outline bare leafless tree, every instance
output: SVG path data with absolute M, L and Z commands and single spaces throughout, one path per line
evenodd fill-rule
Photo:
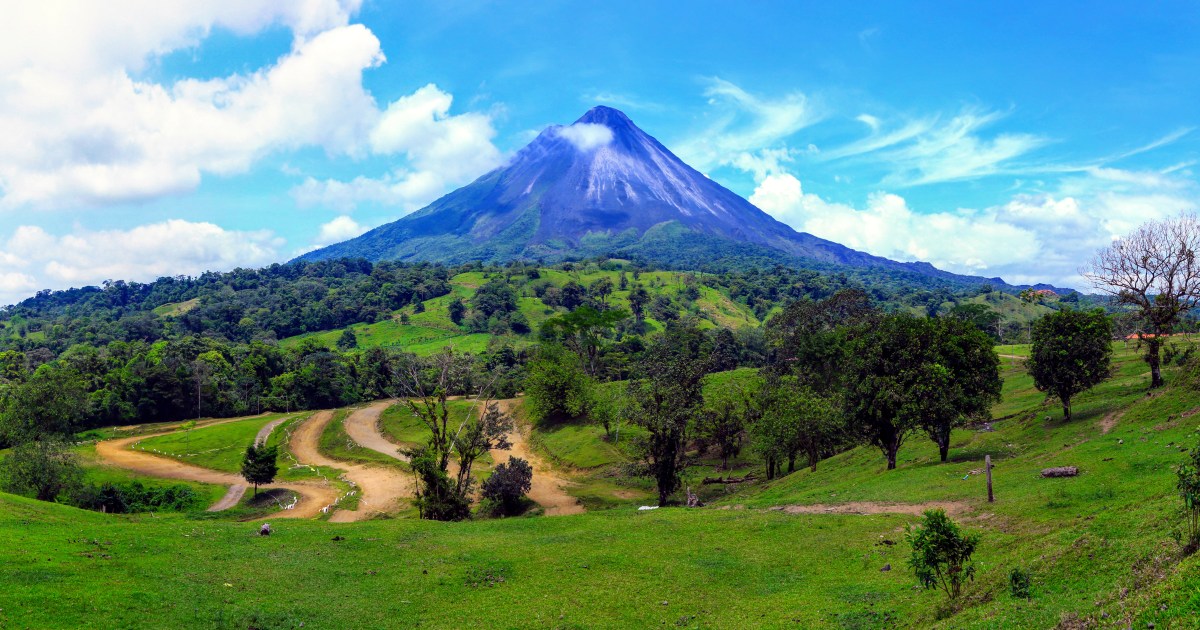
M 413 357 L 397 362 L 395 380 L 398 386 L 397 396 L 432 433 L 426 448 L 443 476 L 448 474 L 452 455 L 456 460 L 456 471 L 450 490 L 465 501 L 473 486 L 472 468 L 477 459 L 492 449 L 507 450 L 512 448 L 507 436 L 514 428 L 512 417 L 490 398 L 495 379 L 486 379 L 476 388 L 472 388 L 474 362 L 472 355 L 458 354 L 448 348 L 443 352 L 424 360 Z M 475 403 L 460 417 L 453 418 L 448 400 L 453 393 L 475 392 Z
M 1138 333 L 1147 348 L 1146 360 L 1151 369 L 1151 388 L 1162 386 L 1160 350 L 1167 336 L 1171 334 L 1182 315 L 1195 306 L 1200 296 L 1200 262 L 1196 255 L 1200 248 L 1200 221 L 1195 214 L 1186 213 L 1172 218 L 1147 222 L 1127 237 L 1114 241 L 1110 246 L 1100 251 L 1081 272 L 1099 289 L 1115 297 L 1117 304 L 1133 307 L 1145 327 Z

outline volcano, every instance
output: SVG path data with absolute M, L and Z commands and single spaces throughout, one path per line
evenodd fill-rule
M 688 165 L 616 109 L 598 105 L 569 126 L 549 126 L 504 165 L 414 213 L 355 238 L 301 255 L 306 261 L 360 256 L 372 260 L 436 261 L 454 264 L 469 261 L 502 262 L 510 260 L 550 261 L 599 255 L 649 259 L 664 264 L 679 263 L 681 255 L 692 261 L 734 256 L 776 260 L 803 259 L 856 267 L 881 267 L 950 279 L 1001 282 L 997 279 L 956 276 L 925 263 L 902 263 L 874 256 L 792 229 Z

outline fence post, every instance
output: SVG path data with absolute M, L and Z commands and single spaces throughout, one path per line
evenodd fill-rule
M 985 460 L 986 478 L 987 486 L 988 502 L 990 503 L 994 502 L 992 478 L 992 467 L 990 455 L 986 455 Z

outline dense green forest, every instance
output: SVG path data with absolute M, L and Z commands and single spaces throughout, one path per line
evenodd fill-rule
M 433 354 L 450 345 L 474 355 L 475 371 L 493 381 L 502 394 L 518 391 L 530 351 L 541 339 L 570 343 L 573 332 L 545 324 L 582 312 L 605 313 L 593 353 L 594 377 L 604 382 L 628 378 L 651 338 L 673 321 L 691 322 L 729 357 L 729 366 L 762 367 L 769 360 L 764 324 L 790 304 L 817 301 L 853 289 L 884 311 L 950 315 L 971 322 L 997 340 L 1029 333 L 1027 322 L 1064 304 L 1078 304 L 1078 293 L 1047 303 L 1032 303 L 987 285 L 970 289 L 928 288 L 777 266 L 712 273 L 653 270 L 624 261 L 608 259 L 537 267 L 517 263 L 504 266 L 371 263 L 361 260 L 303 262 L 141 283 L 114 281 L 99 287 L 43 292 L 0 313 L 0 377 L 4 378 L 5 406 L 69 409 L 84 427 L 278 410 L 340 406 L 390 395 L 388 380 L 398 356 Z

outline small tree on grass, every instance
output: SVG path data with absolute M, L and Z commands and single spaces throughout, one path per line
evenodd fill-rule
M 1100 383 L 1109 375 L 1112 351 L 1111 347 L 1112 329 L 1111 321 L 1102 309 L 1089 311 L 1066 310 L 1046 315 L 1033 325 L 1031 354 L 1026 364 L 1037 389 L 1057 396 L 1062 404 L 1065 421 L 1071 419 L 1071 397 Z
M 905 537 L 912 547 L 912 554 L 908 562 L 922 586 L 927 589 L 941 588 L 951 600 L 956 600 L 961 593 L 962 586 L 974 576 L 975 568 L 971 563 L 971 558 L 979 542 L 979 534 L 963 534 L 958 525 L 951 520 L 942 509 L 925 511 L 922 525 L 915 529 L 910 528 Z
M 278 472 L 277 458 L 278 452 L 276 446 L 258 446 L 251 444 L 246 450 L 241 469 L 241 475 L 246 481 L 254 485 L 254 496 L 257 496 L 257 489 L 260 484 L 272 483 Z
M 336 342 L 337 348 L 344 351 L 356 348 L 358 344 L 357 336 L 353 329 L 349 328 L 346 328 Z
M 1194 551 L 1200 544 L 1200 446 L 1190 452 L 1189 459 L 1179 466 L 1177 470 L 1178 479 L 1177 484 L 1177 489 L 1184 504 L 1185 515 L 1188 527 L 1188 539 L 1187 550 Z
M 521 506 L 521 500 L 530 489 L 533 473 L 531 465 L 524 459 L 512 457 L 507 463 L 498 465 L 490 476 L 482 485 L 482 494 L 483 498 L 494 502 L 505 515 L 513 515 L 519 513 Z

